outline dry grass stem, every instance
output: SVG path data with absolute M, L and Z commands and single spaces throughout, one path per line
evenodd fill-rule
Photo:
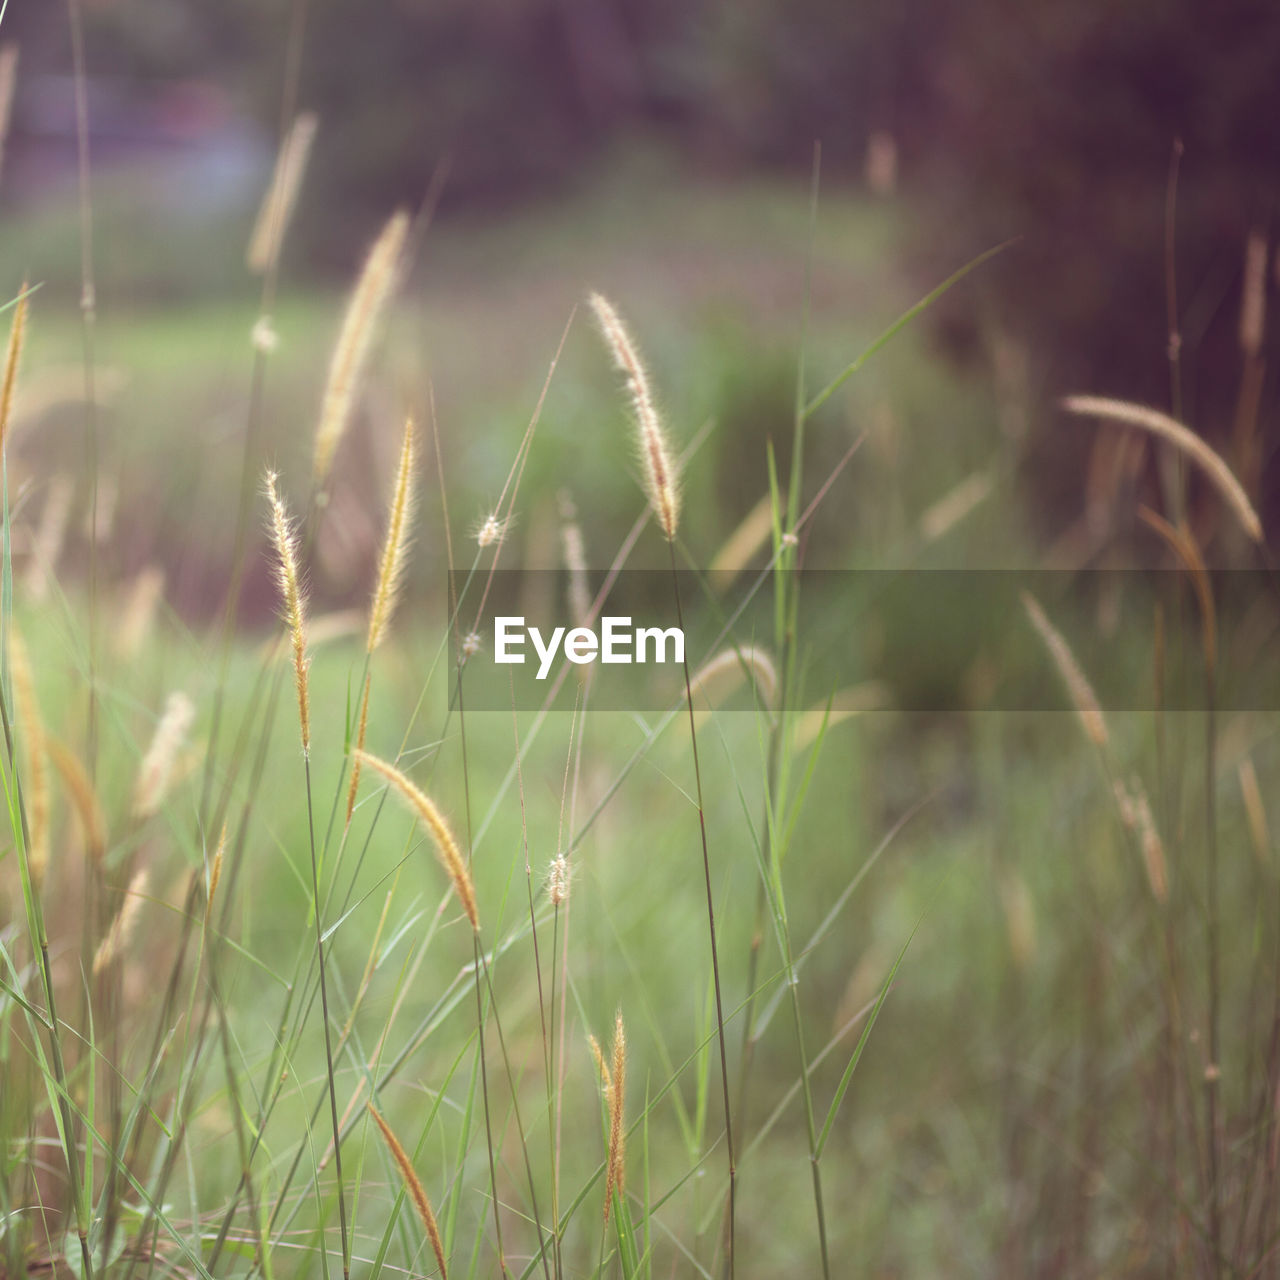
M 277 261 L 285 234 L 293 214 L 316 132 L 317 118 L 314 113 L 304 112 L 296 116 L 279 152 L 270 185 L 261 205 L 251 236 L 246 257 L 248 268 L 256 274 L 265 274 Z
M 453 834 L 442 814 L 432 800 L 407 777 L 392 764 L 363 750 L 355 750 L 352 754 L 356 762 L 365 764 L 387 779 L 416 813 L 432 837 L 440 861 L 452 881 L 455 892 L 474 930 L 479 931 L 477 902 L 473 882 Z
M 315 443 L 313 462 L 313 477 L 317 489 L 326 482 L 337 448 L 348 422 L 381 316 L 398 282 L 402 257 L 410 228 L 409 215 L 401 209 L 391 217 L 371 249 L 349 303 L 330 364 Z
M 628 331 L 611 303 L 600 294 L 592 293 L 589 300 L 617 366 L 624 375 L 636 417 L 647 495 L 660 527 L 668 540 L 674 540 L 679 519 L 678 474 L 652 394 L 647 373 Z
M 122 959 L 128 948 L 144 898 L 147 886 L 148 873 L 144 868 L 134 875 L 126 892 L 123 902 L 96 951 L 92 966 L 94 977 L 98 976 Z
M 1259 545 L 1263 540 L 1262 523 L 1239 481 L 1223 459 L 1197 435 L 1180 422 L 1150 407 L 1104 397 L 1087 395 L 1071 395 L 1061 401 L 1062 407 L 1073 414 L 1097 417 L 1139 428 L 1170 444 L 1181 452 L 1204 473 L 1232 510 L 1249 538 Z
M 284 616 L 290 632 L 303 754 L 309 756 L 310 734 L 308 667 L 304 613 L 305 606 L 297 562 L 296 537 L 287 511 L 277 492 L 277 475 L 273 472 L 267 472 L 267 490 L 271 511 L 272 534 L 277 556 L 277 580 L 284 608 Z
M 1049 621 L 1036 599 L 1025 591 L 1021 593 L 1024 606 L 1033 625 L 1039 634 L 1058 670 L 1087 737 L 1100 749 L 1106 749 L 1109 739 L 1106 722 L 1095 694 L 1064 638 Z
M 80 823 L 88 856 L 100 869 L 104 862 L 106 846 L 106 828 L 102 809 L 85 767 L 77 756 L 62 742 L 53 738 L 47 738 L 46 745 L 51 759 L 70 795 Z
M 140 768 L 134 791 L 133 812 L 136 819 L 146 819 L 156 813 L 169 789 L 182 748 L 194 717 L 195 707 L 186 695 L 180 691 L 169 694 L 164 712 L 158 724 L 151 743 Z
M 26 647 L 16 629 L 11 626 L 9 638 L 10 659 L 16 715 L 22 732 L 26 770 L 24 790 L 28 819 L 29 846 L 27 850 L 28 865 L 33 883 L 38 887 L 43 881 L 48 864 L 50 813 L 50 788 L 47 764 L 46 738 L 35 690 L 34 681 Z
M 372 1103 L 367 1103 L 367 1108 L 377 1125 L 390 1152 L 425 1230 L 437 1260 L 442 1278 L 448 1276 L 443 1244 L 434 1213 L 424 1188 L 406 1152 L 387 1123 Z

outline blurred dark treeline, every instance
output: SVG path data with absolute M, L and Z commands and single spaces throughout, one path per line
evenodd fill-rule
M 715 176 L 772 166 L 804 173 L 814 140 L 822 140 L 826 181 L 860 181 L 868 137 L 879 131 L 895 140 L 902 197 L 922 270 L 933 276 L 1006 237 L 1020 241 L 983 273 L 982 303 L 948 313 L 948 332 L 962 353 L 994 327 L 1026 343 L 1045 386 L 1077 385 L 1169 404 L 1164 211 L 1175 139 L 1182 149 L 1177 208 L 1177 285 L 1186 411 L 1214 435 L 1236 414 L 1240 364 L 1237 328 L 1245 237 L 1259 231 L 1273 245 L 1280 162 L 1280 4 L 1267 0 L 856 0 L 350 0 L 307 0 L 299 102 L 320 112 L 323 138 L 309 183 L 310 198 L 327 211 L 308 247 L 317 265 L 351 266 L 353 225 L 370 226 L 393 202 L 419 200 L 440 157 L 451 156 L 446 210 L 509 205 L 539 193 L 562 191 L 620 141 L 640 136 L 676 149 L 696 171 Z M 274 137 L 295 0 L 85 0 L 91 70 L 137 84 L 183 77 L 219 84 Z M 42 0 L 10 0 L 5 33 L 23 42 L 24 64 L 66 70 L 66 6 Z M 1276 399 L 1264 388 L 1261 421 Z M 1274 465 L 1275 438 L 1262 450 Z

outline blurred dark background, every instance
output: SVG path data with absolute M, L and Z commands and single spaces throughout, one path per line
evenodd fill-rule
M 440 218 L 469 219 L 564 193 L 624 145 L 658 146 L 704 177 L 778 172 L 805 182 L 814 141 L 822 143 L 824 183 L 895 192 L 902 258 L 930 284 L 990 245 L 1015 237 L 1017 243 L 983 270 L 980 290 L 944 304 L 932 319 L 946 352 L 962 363 L 988 357 L 1008 334 L 1026 351 L 1041 400 L 1079 387 L 1171 406 L 1166 231 L 1172 160 L 1177 148 L 1176 283 L 1182 414 L 1228 451 L 1242 392 L 1238 322 L 1246 240 L 1252 234 L 1272 248 L 1280 167 L 1280 7 L 1271 0 L 973 0 L 964 6 L 932 0 L 746 0 L 733 4 L 678 0 L 309 0 L 303 37 L 298 105 L 319 112 L 322 132 L 308 180 L 309 212 L 291 249 L 313 274 L 347 280 L 369 233 L 395 202 L 419 203 L 441 158 L 451 161 Z M 181 151 L 190 167 L 175 197 L 195 217 L 256 200 L 278 133 L 281 91 L 295 6 L 284 0 L 85 0 L 96 170 L 136 153 Z M 70 178 L 74 154 L 66 6 L 42 0 L 10 0 L 2 35 L 22 45 L 22 70 L 2 199 L 20 201 Z M 1246 477 L 1267 509 L 1277 507 L 1275 388 L 1263 378 L 1257 412 L 1261 445 Z M 1040 471 L 1050 501 L 1061 460 L 1051 447 Z M 1257 358 L 1275 357 L 1274 326 Z M 1267 256 L 1266 293 L 1275 289 L 1274 257 Z

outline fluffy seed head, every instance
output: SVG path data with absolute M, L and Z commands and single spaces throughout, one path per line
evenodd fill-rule
M 1105 719 L 1095 694 L 1064 638 L 1053 626 L 1034 597 L 1023 591 L 1022 596 L 1023 604 L 1031 621 L 1050 654 L 1075 708 L 1087 737 L 1100 749 L 1106 747 L 1109 737 Z
M 663 533 L 670 540 L 675 538 L 679 517 L 678 474 L 651 391 L 647 373 L 629 333 L 612 304 L 600 294 L 592 293 L 589 300 L 616 365 L 624 375 L 636 418 L 647 496 Z
M 500 518 L 496 512 L 487 515 L 477 528 L 475 537 L 479 548 L 483 549 L 495 544 L 500 544 L 506 536 L 508 522 Z
M 713 702 L 722 701 L 750 675 L 760 701 L 767 707 L 773 706 L 778 684 L 777 673 L 772 659 L 763 650 L 749 646 L 742 648 L 730 648 L 720 652 L 695 673 L 690 686 L 690 697 L 701 695 Z
M 447 1280 L 447 1270 L 443 1244 L 434 1213 L 424 1188 L 406 1152 L 385 1120 L 371 1102 L 366 1106 L 377 1125 L 390 1152 L 425 1230 L 439 1266 L 441 1277 Z
M 387 530 L 379 563 L 379 574 L 371 605 L 367 650 L 371 654 L 383 638 L 395 609 L 403 582 L 414 504 L 412 483 L 416 451 L 413 419 L 406 419 L 399 462 L 390 500 Z
M 50 757 L 71 798 L 79 819 L 88 856 L 101 869 L 105 855 L 106 843 L 105 822 L 100 804 L 87 772 L 78 757 L 73 754 L 65 744 L 56 739 L 48 738 L 46 742 Z
M 572 496 L 567 490 L 562 490 L 558 496 L 559 511 L 561 519 L 562 551 L 564 563 L 569 576 L 568 593 L 571 616 L 577 626 L 587 626 L 590 613 L 590 596 L 583 538 Z
M 474 930 L 479 931 L 477 902 L 473 882 L 455 838 L 444 817 L 431 799 L 395 766 L 365 751 L 357 749 L 352 752 L 353 758 L 379 773 L 386 778 L 415 812 L 432 837 L 440 862 L 450 877 L 456 894 Z
M 1265 233 L 1255 228 L 1247 237 L 1245 249 L 1239 333 L 1240 346 L 1247 355 L 1256 356 L 1261 348 L 1264 334 L 1266 301 L 1266 271 L 1268 255 L 1268 245 Z
M 626 1044 L 624 1023 L 619 1010 L 616 1015 L 613 1045 L 611 1081 L 608 1088 L 610 1130 L 608 1164 L 606 1183 L 604 1219 L 607 1226 L 613 1194 L 621 1195 L 624 1190 L 625 1158 L 625 1136 L 623 1130 L 623 1113 L 625 1098 Z
M 408 214 L 402 210 L 393 215 L 372 247 L 349 303 L 330 364 L 313 454 L 313 478 L 318 489 L 327 479 L 339 443 L 347 425 L 379 321 L 397 284 L 410 224 Z
M 305 607 L 297 563 L 296 539 L 288 513 L 277 491 L 277 475 L 269 471 L 266 477 L 272 535 L 277 557 L 277 580 L 282 600 L 285 619 L 290 629 L 303 754 L 309 754 L 310 736 L 308 681 L 308 659 L 306 654 Z
M 1191 430 L 1171 417 L 1145 406 L 1098 396 L 1072 394 L 1061 401 L 1062 407 L 1073 414 L 1097 417 L 1137 427 L 1167 442 L 1182 453 L 1203 472 L 1229 506 L 1250 539 L 1257 543 L 1264 541 L 1261 521 L 1236 477 L 1222 458 Z
M 179 756 L 194 717 L 195 707 L 185 693 L 177 691 L 169 695 L 166 705 L 139 771 L 134 793 L 133 812 L 138 819 L 146 819 L 157 812 L 169 788 Z
M 120 908 L 95 953 L 93 964 L 93 975 L 97 977 L 124 956 L 134 931 L 147 887 L 148 872 L 144 869 L 136 873 L 130 884 Z
M 39 710 L 31 668 L 25 645 L 15 627 L 11 628 L 9 639 L 10 656 L 16 712 L 25 743 L 26 775 L 24 789 L 28 822 L 29 845 L 27 855 L 32 882 L 38 887 L 42 883 L 47 865 L 49 848 L 50 800 L 45 732 Z
M 0 384 L 0 452 L 4 447 L 12 414 L 19 365 L 25 338 L 28 308 L 28 284 L 24 281 L 14 308 L 2 380 Z
M 9 42 L 0 48 L 0 162 L 2 162 L 10 125 L 11 111 L 15 88 L 19 49 L 17 43 Z
M 548 884 L 548 896 L 553 906 L 558 906 L 564 903 L 569 896 L 570 880 L 569 870 L 567 861 L 563 854 L 559 854 L 551 863 Z
M 248 268 L 256 274 L 264 274 L 277 261 L 285 233 L 295 208 L 317 127 L 317 117 L 312 112 L 303 112 L 296 117 L 280 149 L 270 185 L 259 210 L 246 255 Z

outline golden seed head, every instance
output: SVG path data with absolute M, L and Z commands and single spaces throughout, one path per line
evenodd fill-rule
M 277 261 L 286 231 L 294 211 L 317 128 L 317 116 L 310 112 L 302 112 L 295 118 L 281 146 L 270 184 L 260 207 L 246 255 L 248 268 L 257 275 L 267 272 Z
M 1032 623 L 1039 634 L 1057 668 L 1088 738 L 1100 749 L 1107 747 L 1109 737 L 1106 722 L 1095 694 L 1064 638 L 1053 626 L 1034 597 L 1024 591 L 1022 595 L 1023 604 Z
M 777 693 L 778 681 L 775 665 L 767 653 L 753 646 L 724 649 L 705 664 L 695 673 L 690 685 L 690 697 L 701 695 L 714 704 L 722 701 L 750 676 L 761 703 L 768 707 L 773 705 Z
M 378 1127 L 394 1161 L 425 1230 L 437 1260 L 442 1280 L 447 1280 L 447 1269 L 443 1243 L 434 1214 L 424 1187 L 403 1147 L 388 1124 L 370 1101 L 367 1108 Z
M 410 224 L 408 214 L 402 210 L 393 215 L 372 247 L 349 303 L 329 367 L 313 455 L 313 478 L 317 489 L 325 484 L 339 443 L 348 423 L 380 319 L 397 285 Z
M 477 900 L 470 873 L 448 823 L 432 800 L 405 775 L 392 764 L 363 750 L 355 749 L 352 753 L 353 759 L 376 771 L 386 778 L 415 812 L 433 839 L 439 860 L 452 881 L 455 892 L 474 930 L 479 931 Z
M 87 772 L 81 762 L 64 743 L 49 737 L 46 742 L 50 757 L 71 797 L 79 819 L 88 856 L 100 869 L 103 863 L 106 847 L 106 830 L 102 809 Z
M 135 874 L 124 897 L 122 904 L 95 953 L 92 969 L 95 977 L 123 958 L 131 939 L 147 888 L 148 872 L 144 869 Z
M 296 539 L 288 513 L 277 491 L 277 474 L 268 470 L 266 478 L 273 541 L 277 557 L 277 581 L 282 600 L 284 615 L 290 631 L 303 753 L 309 755 L 310 737 L 308 674 L 309 661 L 306 654 L 305 603 L 297 566 Z
M 2 380 L 0 384 L 0 452 L 6 441 L 11 418 L 16 388 L 18 370 L 25 339 L 28 309 L 28 283 L 24 281 L 14 308 Z
M 32 881 L 38 887 L 43 881 L 48 862 L 50 815 L 50 795 L 45 734 L 27 650 L 16 628 L 11 625 L 9 638 L 10 658 L 17 718 L 22 730 L 27 771 L 23 788 L 27 814 L 29 843 L 27 857 Z
M 679 519 L 678 473 L 652 394 L 647 373 L 629 333 L 612 304 L 599 293 L 592 293 L 589 300 L 616 365 L 624 376 L 636 418 L 647 496 L 662 531 L 669 541 L 675 538 Z
M 625 1098 L 626 1045 L 624 1024 L 620 1010 L 616 1013 L 613 1045 L 611 1081 L 608 1087 L 610 1130 L 608 1164 L 606 1185 L 604 1219 L 607 1225 L 613 1195 L 624 1192 L 625 1176 L 625 1139 L 623 1117 Z
M 1255 228 L 1247 238 L 1245 248 L 1239 333 L 1240 347 L 1247 355 L 1256 356 L 1261 350 L 1264 335 L 1266 300 L 1266 273 L 1268 254 L 1266 233 Z
M 1062 408 L 1076 415 L 1097 417 L 1137 427 L 1165 441 L 1182 453 L 1204 473 L 1233 512 L 1250 539 L 1257 543 L 1263 543 L 1263 530 L 1261 521 L 1236 477 L 1224 460 L 1197 435 L 1183 424 L 1160 412 L 1145 406 L 1098 396 L 1072 395 L 1061 400 Z
M 178 759 L 194 717 L 195 707 L 185 693 L 176 691 L 169 695 L 167 702 L 139 771 L 134 793 L 133 811 L 136 818 L 144 819 L 156 814 L 169 789 Z
M 416 451 L 413 419 L 406 419 L 400 457 L 390 499 L 387 530 L 379 563 L 379 573 L 372 602 L 366 651 L 372 653 L 383 638 L 395 609 L 403 582 L 414 509 L 413 476 Z

